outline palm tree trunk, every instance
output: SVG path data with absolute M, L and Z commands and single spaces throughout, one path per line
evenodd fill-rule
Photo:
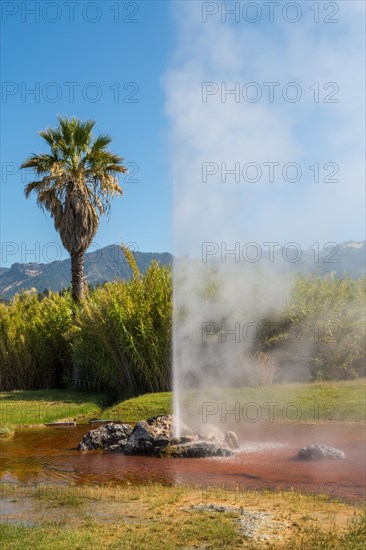
M 75 304 L 79 304 L 84 296 L 84 251 L 79 251 L 77 252 L 71 252 L 71 268 L 72 290 L 72 297 Z M 73 384 L 76 388 L 80 382 L 80 368 L 77 362 L 74 357 L 73 362 L 73 369 L 72 376 Z M 74 311 L 74 316 L 76 313 Z
M 79 303 L 84 296 L 84 251 L 78 251 L 76 252 L 71 252 L 71 266 L 72 288 L 72 297 L 75 303 Z

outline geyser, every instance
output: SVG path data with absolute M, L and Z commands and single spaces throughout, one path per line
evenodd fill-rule
M 363 126 L 364 114 L 363 90 L 364 86 L 363 59 L 362 2 L 339 3 L 341 13 L 337 26 L 316 21 L 306 2 L 300 2 L 303 17 L 292 23 L 278 13 L 270 25 L 264 19 L 250 24 L 228 15 L 223 19 L 216 13 L 204 20 L 200 3 L 176 3 L 177 46 L 171 68 L 165 76 L 166 112 L 171 124 L 170 142 L 174 185 L 173 225 L 174 237 L 174 306 L 173 357 L 174 413 L 179 431 L 179 421 L 201 425 L 204 402 L 223 402 L 228 393 L 222 389 L 272 383 L 282 359 L 268 356 L 259 346 L 262 324 L 285 307 L 299 250 L 322 249 L 326 243 L 345 241 L 346 235 L 359 236 L 364 204 Z M 277 93 L 250 95 L 238 92 L 239 83 L 253 83 L 253 88 L 273 89 Z M 311 342 L 303 340 L 303 353 L 311 352 Z M 222 425 L 220 414 L 214 421 Z

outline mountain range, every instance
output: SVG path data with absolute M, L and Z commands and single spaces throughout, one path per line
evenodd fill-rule
M 15 263 L 9 268 L 0 268 L 0 295 L 2 299 L 8 299 L 14 296 L 19 291 L 32 288 L 40 292 L 46 290 L 59 291 L 70 286 L 71 274 L 71 263 L 69 259 L 43 263 Z M 124 255 L 122 248 L 117 245 L 111 245 L 85 255 L 85 275 L 87 282 L 91 285 L 101 284 L 107 281 L 112 281 L 118 278 L 127 279 L 131 277 L 132 271 Z M 172 255 L 168 253 L 158 253 L 134 252 L 135 259 L 140 272 L 145 272 L 154 259 L 162 265 L 171 265 Z
M 71 267 L 70 260 L 66 259 L 45 263 L 15 263 L 9 268 L 0 267 L 0 298 L 9 299 L 14 296 L 17 292 L 31 288 L 41 292 L 46 289 L 56 291 L 69 287 Z M 288 264 L 292 269 L 307 274 L 316 273 L 320 275 L 325 275 L 333 272 L 336 276 L 340 277 L 346 274 L 353 278 L 365 277 L 365 241 L 348 241 L 341 244 L 321 250 L 303 250 L 299 261 Z M 100 251 L 85 254 L 85 271 L 86 279 L 90 285 L 100 284 L 117 279 L 127 279 L 131 277 L 132 271 L 120 246 L 116 245 L 111 245 L 98 250 Z M 134 252 L 134 256 L 138 267 L 141 273 L 145 272 L 154 259 L 164 266 L 172 265 L 173 257 L 169 252 L 162 253 Z M 283 249 L 276 249 L 273 261 L 283 260 Z

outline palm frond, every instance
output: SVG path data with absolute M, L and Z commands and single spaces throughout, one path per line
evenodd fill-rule
M 35 172 L 39 175 L 45 174 L 51 171 L 55 163 L 59 162 L 58 157 L 54 155 L 44 154 L 38 155 L 34 154 L 26 160 L 21 166 L 21 168 L 34 168 Z
M 32 191 L 37 190 L 37 191 L 41 189 L 42 185 L 42 181 L 34 181 L 27 184 L 24 190 L 26 198 L 28 198 Z
M 110 144 L 112 140 L 110 136 L 106 134 L 100 134 L 95 140 L 92 149 L 94 151 L 98 151 L 102 149 L 104 149 Z
M 50 145 L 52 149 L 57 146 L 58 141 L 59 142 L 61 138 L 61 134 L 58 128 L 53 129 L 49 128 L 39 132 L 39 135 Z
M 77 121 L 74 127 L 73 132 L 74 142 L 75 146 L 81 151 L 86 151 L 90 145 L 92 138 L 92 131 L 95 121 L 89 120 L 84 123 Z

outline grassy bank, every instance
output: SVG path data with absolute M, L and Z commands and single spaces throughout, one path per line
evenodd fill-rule
M 360 422 L 365 421 L 365 403 L 366 379 L 360 379 L 355 381 L 333 382 L 322 382 L 306 384 L 291 384 L 275 385 L 253 388 L 239 388 L 207 391 L 204 403 L 201 396 L 193 391 L 187 393 L 185 398 L 193 414 L 201 414 L 203 409 L 208 411 L 225 404 L 227 410 L 233 410 L 238 402 L 241 409 L 251 402 L 257 410 L 262 409 L 264 417 L 269 410 L 268 402 L 272 404 L 272 409 L 275 421 L 285 421 L 298 417 L 298 422 L 325 422 L 329 421 Z M 109 408 L 103 412 L 103 417 L 115 420 L 134 421 L 157 414 L 169 414 L 172 410 L 172 393 L 164 393 L 148 394 L 121 402 Z
M 19 487 L 9 484 L 2 488 L 3 515 L 0 528 L 3 549 L 23 550 L 25 541 L 35 549 L 66 549 L 71 548 L 86 549 L 99 547 L 148 550 L 163 548 L 167 550 L 194 548 L 238 550 L 242 548 L 258 549 L 264 546 L 276 549 L 327 549 L 331 548 L 354 549 L 363 548 L 366 540 L 366 516 L 359 507 L 329 500 L 321 495 L 304 495 L 300 493 L 246 491 L 214 489 L 207 492 L 199 487 L 148 485 L 61 487 L 57 486 Z M 13 514 L 17 504 L 22 511 Z M 223 510 L 219 506 L 228 507 Z
M 69 390 L 37 390 L 35 391 L 17 391 L 0 393 L 0 426 L 11 430 L 18 427 L 29 425 L 42 425 L 46 423 L 71 420 L 80 423 L 86 422 L 93 417 L 99 417 L 103 409 L 108 403 L 106 394 L 90 394 Z
M 269 412 L 268 403 L 272 403 L 273 419 L 278 422 L 291 420 L 298 416 L 296 422 L 365 422 L 365 404 L 366 378 L 354 381 L 332 382 L 322 382 L 306 384 L 292 384 L 276 385 L 254 388 L 239 388 L 208 392 L 204 404 L 199 396 L 192 391 L 185 396 L 193 413 L 201 414 L 203 406 L 209 410 L 224 403 L 227 409 L 233 409 L 238 402 L 241 410 L 250 402 L 259 410 L 263 411 L 264 419 Z M 80 423 L 86 423 L 93 417 L 126 422 L 133 422 L 160 414 L 170 414 L 172 410 L 172 392 L 145 394 L 141 396 L 110 405 L 107 394 L 91 394 L 68 390 L 39 390 L 37 391 L 17 391 L 0 394 L 0 426 L 12 429 L 26 425 L 41 425 L 45 423 L 66 420 L 74 420 Z

